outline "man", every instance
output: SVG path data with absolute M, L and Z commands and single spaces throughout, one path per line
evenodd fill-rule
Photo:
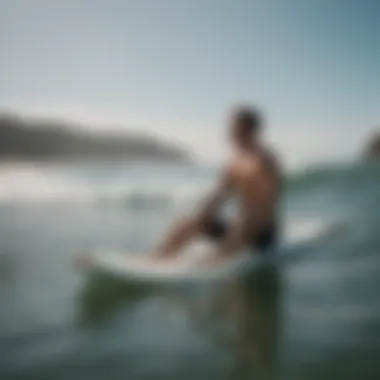
M 176 224 L 156 252 L 156 257 L 160 259 L 173 257 L 179 253 L 181 248 L 195 237 L 203 235 L 217 242 L 215 253 L 219 259 L 228 258 L 236 252 L 248 246 L 263 252 L 273 247 L 275 243 L 277 234 L 277 202 L 280 190 L 280 183 L 281 173 L 273 154 L 262 144 L 261 137 L 263 122 L 258 111 L 245 107 L 240 107 L 233 112 L 229 127 L 229 137 L 233 150 L 233 155 L 227 164 L 214 191 L 195 216 Z M 222 205 L 230 196 L 234 196 L 238 202 L 238 211 L 235 219 L 228 222 L 222 220 L 218 214 Z

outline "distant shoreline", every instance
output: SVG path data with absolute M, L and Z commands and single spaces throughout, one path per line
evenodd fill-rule
M 51 160 L 30 160 L 26 159 L 10 160 L 5 160 L 0 157 L 0 172 L 9 172 L 27 169 L 28 170 L 32 170 L 45 169 L 50 170 L 71 169 L 99 169 L 103 170 L 119 168 L 122 170 L 129 167 L 135 170 L 143 170 L 148 169 L 152 170 L 169 169 L 187 169 L 185 168 L 192 169 L 201 168 L 203 164 L 194 162 L 179 163 L 173 162 L 142 161 L 120 160 L 90 160 L 92 159 L 71 161 L 69 160 L 61 160 L 57 161 Z
M 100 135 L 83 130 L 83 126 L 75 132 L 77 124 L 65 121 L 25 118 L 18 115 L 0 113 L 0 160 L 10 162 L 57 163 L 65 163 L 70 164 L 94 162 L 123 163 L 129 163 L 190 165 L 194 164 L 193 155 L 187 150 L 169 141 L 144 133 L 129 132 L 116 134 L 114 132 Z
M 0 154 L 0 166 L 7 165 L 23 165 L 27 164 L 48 165 L 57 165 L 57 166 L 69 164 L 87 165 L 88 164 L 94 165 L 98 164 L 100 165 L 104 164 L 139 165 L 143 166 L 147 165 L 160 166 L 180 166 L 184 167 L 189 166 L 203 166 L 195 160 L 183 161 L 156 159 L 135 159 L 115 157 L 81 157 L 80 158 L 70 157 L 62 159 L 44 159 L 46 158 L 38 159 L 31 157 L 5 157 Z

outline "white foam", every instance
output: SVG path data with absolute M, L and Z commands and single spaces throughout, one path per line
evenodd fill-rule
M 48 201 L 60 199 L 69 199 L 73 200 L 77 199 L 84 200 L 88 199 L 91 194 L 90 189 L 82 184 L 65 181 L 55 175 L 52 169 L 42 169 L 31 164 L 29 165 L 22 165 L 12 166 L 8 165 L 0 167 L 0 202 L 25 201 Z
M 90 202 L 109 201 L 132 205 L 137 204 L 141 205 L 145 203 L 147 207 L 154 205 L 171 203 L 180 205 L 185 203 L 188 199 L 193 199 L 203 191 L 200 186 L 189 183 L 181 183 L 176 185 L 160 183 L 142 184 L 132 180 L 123 179 L 122 176 L 96 183 L 78 175 L 64 175 L 62 169 L 53 167 L 29 164 L 15 165 L 0 165 L 0 202 L 46 202 L 59 201 Z

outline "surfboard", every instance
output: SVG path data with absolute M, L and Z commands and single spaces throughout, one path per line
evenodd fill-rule
M 292 246 L 298 241 L 299 243 L 305 241 L 311 242 L 331 233 L 331 227 L 317 228 L 312 229 L 309 227 L 303 235 L 298 234 L 297 239 L 292 239 L 290 234 L 286 240 L 288 244 L 283 245 L 274 252 L 270 252 L 263 254 L 259 252 L 246 251 L 235 255 L 230 259 L 221 261 L 211 266 L 204 265 L 207 253 L 212 251 L 210 243 L 201 241 L 189 247 L 173 259 L 158 260 L 153 258 L 151 254 L 139 252 L 124 252 L 116 250 L 100 249 L 88 252 L 85 259 L 88 269 L 130 281 L 155 282 L 163 282 L 193 280 L 213 280 L 235 278 L 266 264 L 280 263 L 284 257 L 282 253 L 288 245 Z
M 222 261 L 213 265 L 203 266 L 205 256 L 197 255 L 181 255 L 172 259 L 159 260 L 146 253 L 113 251 L 107 250 L 99 250 L 97 251 L 89 252 L 86 259 L 88 268 L 93 271 L 99 272 L 127 280 L 141 281 L 145 282 L 154 281 L 163 281 L 210 280 L 226 279 L 230 277 L 236 277 L 242 275 L 263 261 L 260 256 L 251 254 L 244 252 L 230 259 Z

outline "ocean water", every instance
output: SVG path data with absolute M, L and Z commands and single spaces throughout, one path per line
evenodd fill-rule
M 0 379 L 53 379 L 57 380 L 136 379 L 282 379 L 297 380 L 380 379 L 380 325 L 380 212 L 380 165 L 333 167 L 306 170 L 288 176 L 280 209 L 284 226 L 278 265 L 257 269 L 242 279 L 230 278 L 222 282 L 157 284 L 127 283 L 102 275 L 83 272 L 75 264 L 76 253 L 82 249 L 106 247 L 126 251 L 142 252 L 152 249 L 175 217 L 187 214 L 218 174 L 214 168 L 131 166 L 114 164 L 71 166 L 42 166 L 5 164 L 0 167 Z

